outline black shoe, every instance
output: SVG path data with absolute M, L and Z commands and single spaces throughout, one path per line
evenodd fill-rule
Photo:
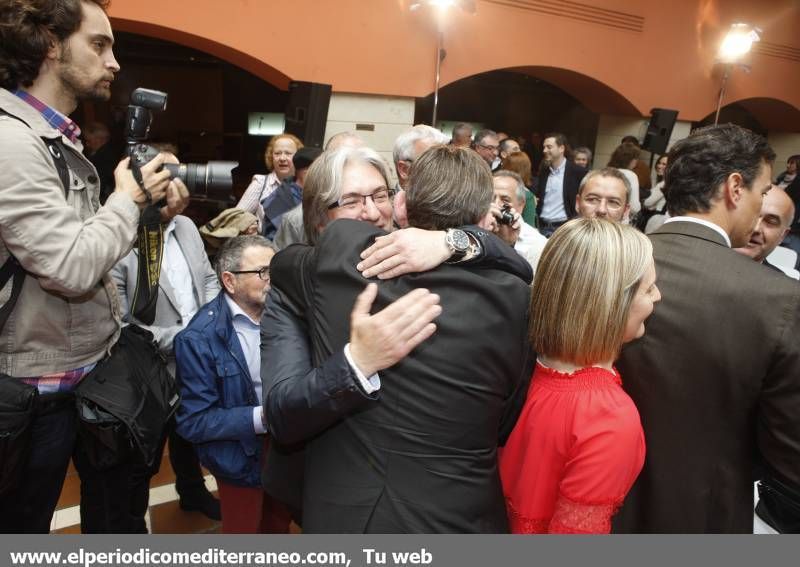
M 204 490 L 190 496 L 181 496 L 179 503 L 180 509 L 184 511 L 193 511 L 200 512 L 211 520 L 221 521 L 221 513 L 219 500 L 206 490 Z

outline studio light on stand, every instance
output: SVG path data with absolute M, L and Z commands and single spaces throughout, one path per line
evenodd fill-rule
M 434 99 L 432 121 L 432 126 L 436 128 L 440 81 L 441 65 L 446 56 L 446 52 L 443 47 L 444 41 L 444 29 L 448 10 L 452 7 L 459 7 L 467 13 L 475 13 L 475 4 L 474 0 L 419 0 L 411 3 L 409 7 L 410 11 L 415 11 L 421 8 L 428 8 L 433 12 L 436 24 L 437 41 L 436 48 L 435 78 Z
M 751 50 L 752 44 L 760 40 L 761 29 L 745 23 L 734 23 L 723 40 L 717 53 L 716 62 L 722 64 L 724 69 L 715 117 L 714 124 L 718 124 L 719 117 L 726 88 L 733 67 L 738 66 L 749 72 L 750 67 L 741 61 Z

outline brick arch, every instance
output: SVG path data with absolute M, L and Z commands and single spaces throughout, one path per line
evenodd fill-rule
M 770 97 L 750 97 L 727 101 L 723 108 L 732 105 L 737 105 L 748 111 L 761 125 L 765 130 L 782 131 L 800 131 L 800 109 L 785 101 Z M 714 110 L 707 117 L 713 118 Z
M 114 30 L 127 32 L 155 38 L 175 43 L 207 53 L 247 71 L 278 88 L 287 91 L 291 78 L 279 69 L 266 63 L 231 46 L 203 37 L 179 30 L 141 21 L 111 17 L 110 21 Z
M 580 72 L 564 68 L 546 66 L 532 65 L 503 68 L 499 69 L 487 69 L 473 74 L 452 79 L 442 85 L 452 84 L 460 80 L 490 71 L 499 70 L 515 72 L 529 75 L 552 84 L 569 94 L 590 110 L 598 114 L 606 114 L 636 116 L 644 116 L 649 114 L 649 109 L 641 109 L 628 98 L 620 92 L 599 79 Z

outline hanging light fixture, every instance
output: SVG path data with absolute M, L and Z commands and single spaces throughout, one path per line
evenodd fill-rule
M 738 65 L 749 71 L 749 67 L 742 63 L 742 59 L 751 51 L 753 43 L 759 41 L 761 30 L 749 24 L 743 23 L 734 23 L 724 38 L 717 53 L 717 62 L 723 64 L 724 68 L 715 116 L 714 125 L 718 124 L 719 117 L 727 85 L 733 66 Z

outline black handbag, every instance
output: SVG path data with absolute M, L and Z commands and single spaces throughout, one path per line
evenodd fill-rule
M 782 534 L 800 534 L 800 490 L 792 488 L 771 476 L 766 476 L 758 484 L 759 501 L 755 510 L 757 515 L 775 530 Z
M 140 462 L 150 467 L 157 456 L 165 426 L 177 409 L 180 399 L 175 381 L 167 369 L 165 360 L 159 351 L 151 333 L 135 325 L 129 325 L 123 328 L 119 339 L 108 357 L 100 362 L 80 383 L 75 391 L 79 423 L 78 433 L 84 450 L 92 466 L 99 470 L 104 470 L 124 462 Z
M 38 396 L 37 388 L 0 373 L 0 464 L 0 496 L 4 495 L 17 485 L 26 464 L 30 450 L 31 424 L 35 416 Z

